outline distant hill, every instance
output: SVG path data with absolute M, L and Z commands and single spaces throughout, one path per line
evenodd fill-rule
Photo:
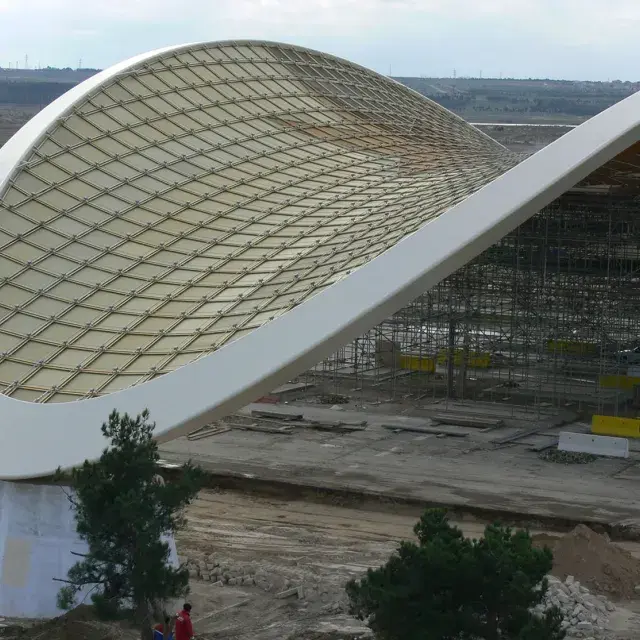
M 471 121 L 532 122 L 580 122 L 598 113 L 626 97 L 640 90 L 640 82 L 593 82 L 532 79 L 433 78 L 398 77 L 395 79 Z
M 99 71 L 95 69 L 63 69 L 49 68 L 34 70 L 0 68 L 0 105 L 9 105 L 42 108 L 77 84 L 90 77 Z
M 0 82 L 53 82 L 67 84 L 76 84 L 99 72 L 100 69 L 85 68 L 81 69 L 61 68 L 48 67 L 40 69 L 12 69 L 0 67 Z
M 596 114 L 622 99 L 640 90 L 640 82 L 592 82 L 533 79 L 457 78 L 398 77 L 393 78 L 472 122 L 537 123 L 578 123 Z M 61 95 L 73 86 L 97 73 L 99 69 L 65 69 L 49 68 L 34 70 L 0 68 L 0 110 L 10 106 L 14 112 L 21 107 L 39 110 Z

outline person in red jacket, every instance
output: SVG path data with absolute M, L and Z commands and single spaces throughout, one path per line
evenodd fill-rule
M 175 634 L 174 636 L 175 640 L 192 640 L 194 637 L 193 628 L 190 613 L 192 608 L 189 603 L 185 603 L 182 610 L 176 615 L 175 628 Z

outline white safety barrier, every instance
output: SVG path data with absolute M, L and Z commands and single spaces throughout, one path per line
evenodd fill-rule
M 58 486 L 25 484 L 0 481 L 0 616 L 19 618 L 49 618 L 63 613 L 57 608 L 56 595 L 63 584 L 58 580 L 66 578 L 69 568 L 78 561 L 78 556 L 73 554 L 86 552 L 86 546 L 76 533 L 74 513 L 62 488 Z M 179 564 L 174 539 L 166 539 L 170 548 L 170 561 L 173 566 Z
M 564 451 L 582 453 L 586 453 L 601 456 L 628 458 L 629 454 L 629 440 L 625 438 L 605 436 L 601 436 L 589 434 L 569 432 L 560 432 L 559 436 L 558 449 Z

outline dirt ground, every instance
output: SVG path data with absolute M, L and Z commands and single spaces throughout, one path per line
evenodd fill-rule
M 188 512 L 188 525 L 176 541 L 181 559 L 202 564 L 204 578 L 193 576 L 191 600 L 194 606 L 193 616 L 197 633 L 200 637 L 242 640 L 256 639 L 265 640 L 360 637 L 365 631 L 362 625 L 347 615 L 344 585 L 348 580 L 384 562 L 400 540 L 410 537 L 420 509 L 401 505 L 383 505 L 378 509 L 357 507 L 347 504 L 326 504 L 247 495 L 233 491 L 203 491 Z M 609 638 L 619 640 L 640 637 L 640 600 L 618 600 Z M 471 518 L 457 523 L 468 536 L 480 536 L 485 524 Z M 531 530 L 533 534 L 552 540 L 563 535 L 550 531 Z M 624 543 L 623 547 L 640 559 L 640 543 Z M 296 594 L 281 599 L 276 594 L 301 586 L 302 599 Z M 229 584 L 222 585 L 214 573 L 231 577 Z
M 498 125 L 487 125 L 478 127 L 483 131 L 509 149 L 518 153 L 529 155 L 536 152 L 571 130 L 570 126 L 565 127 L 561 126 L 529 126 L 525 125 L 511 127 Z
M 34 115 L 38 112 L 39 108 L 20 105 L 0 105 L 0 147 L 30 119 Z

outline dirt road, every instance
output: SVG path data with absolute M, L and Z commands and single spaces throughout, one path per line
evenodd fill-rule
M 380 509 L 363 509 L 347 505 L 335 505 L 246 495 L 236 492 L 203 491 L 188 512 L 189 525 L 177 540 L 180 555 L 202 566 L 197 572 L 206 579 L 192 577 L 192 596 L 197 633 L 212 638 L 281 640 L 287 638 L 308 638 L 315 632 L 343 631 L 334 637 L 350 637 L 364 629 L 346 615 L 344 584 L 351 578 L 384 562 L 400 540 L 410 538 L 420 510 L 400 505 L 386 505 Z M 479 536 L 484 528 L 484 523 L 472 520 L 457 523 L 468 536 Z M 302 599 L 296 593 L 287 598 L 278 598 L 276 594 L 295 587 L 302 587 Z M 640 557 L 640 543 L 625 543 L 625 547 Z M 633 619 L 621 607 L 621 619 Z M 531 531 L 553 536 L 562 534 L 546 531 Z M 229 584 L 214 586 L 225 576 Z

